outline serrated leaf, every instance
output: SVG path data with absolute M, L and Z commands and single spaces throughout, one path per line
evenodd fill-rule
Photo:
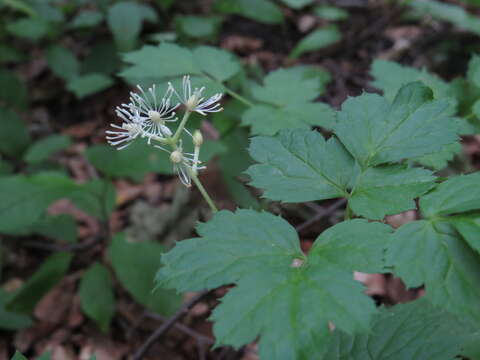
M 405 158 L 422 156 L 439 150 L 445 145 L 453 143 L 457 140 L 457 125 L 450 116 L 451 108 L 448 100 L 436 100 L 430 101 L 432 94 L 428 88 L 417 82 L 403 86 L 399 91 L 392 104 L 380 96 L 372 94 L 364 94 L 358 97 L 348 99 L 342 106 L 342 110 L 338 114 L 335 132 L 339 139 L 364 168 L 390 162 L 397 162 Z
M 327 47 L 336 43 L 341 40 L 341 33 L 335 25 L 331 25 L 324 28 L 319 29 L 312 32 L 302 39 L 298 43 L 289 56 L 290 59 L 294 59 L 298 57 L 304 53 L 314 51 L 323 48 Z
M 13 157 L 20 157 L 23 152 L 30 142 L 31 140 L 26 125 L 16 113 L 0 107 L 0 118 L 2 122 L 2 130 L 0 133 L 0 152 Z
M 46 55 L 49 66 L 54 74 L 59 77 L 66 81 L 71 80 L 78 76 L 80 69 L 80 64 L 75 55 L 68 49 L 62 46 L 58 45 L 52 45 L 48 50 Z
M 373 327 L 370 333 L 351 336 L 335 330 L 328 352 L 322 360 L 408 360 L 450 360 L 460 353 L 463 346 L 471 336 L 471 329 L 451 315 L 433 306 L 423 299 L 404 304 L 400 304 L 389 308 L 382 308 L 374 318 Z
M 273 135 L 282 129 L 297 128 L 309 129 L 312 125 L 332 128 L 334 121 L 334 112 L 327 104 L 310 102 L 321 94 L 329 78 L 325 73 L 306 67 L 300 66 L 292 68 L 276 70 L 270 73 L 265 77 L 263 86 L 255 86 L 251 92 L 256 99 L 267 104 L 258 104 L 247 109 L 242 116 L 242 124 L 250 125 L 252 134 L 265 135 Z
M 475 215 L 465 216 L 456 216 L 450 217 L 446 220 L 452 224 L 465 240 L 469 245 L 470 247 L 480 253 L 480 213 Z
M 70 28 L 77 29 L 90 28 L 94 27 L 98 25 L 102 22 L 104 18 L 103 14 L 99 11 L 86 9 L 79 12 L 73 19 L 69 26 Z
M 24 328 L 30 327 L 33 323 L 30 317 L 22 313 L 11 312 L 5 309 L 5 305 L 6 305 L 9 294 L 0 287 L 0 329 L 7 330 L 20 330 Z
M 354 212 L 369 219 L 382 219 L 386 215 L 397 214 L 404 211 L 417 208 L 414 199 L 425 193 L 434 186 L 435 179 L 430 171 L 418 168 L 408 168 L 401 166 L 389 166 L 374 168 L 370 168 L 360 175 L 355 184 L 353 192 L 349 201 L 349 204 Z
M 440 170 L 445 168 L 452 159 L 462 151 L 462 145 L 458 142 L 443 146 L 441 150 L 435 153 L 422 156 L 422 157 L 415 159 L 417 162 L 426 167 L 431 168 L 435 170 Z
M 340 143 L 333 137 L 326 141 L 320 133 L 308 130 L 287 130 L 282 132 L 276 138 L 264 137 L 257 137 L 252 139 L 249 151 L 252 157 L 259 163 L 250 167 L 247 172 L 252 178 L 251 185 L 258 187 L 265 190 L 264 196 L 273 200 L 281 200 L 287 202 L 299 202 L 334 198 L 347 196 L 346 190 L 354 175 L 354 161 Z
M 324 231 L 316 240 L 309 253 L 309 257 L 314 261 L 321 259 L 329 263 L 351 271 L 359 271 L 369 273 L 377 273 L 384 272 L 384 253 L 391 236 L 392 228 L 388 225 L 376 222 L 371 222 L 361 219 L 355 219 L 342 222 Z
M 48 257 L 39 268 L 23 285 L 20 289 L 9 298 L 7 305 L 8 310 L 26 313 L 31 313 L 38 301 L 62 279 L 68 269 L 70 262 L 73 257 L 71 253 L 64 253 L 60 252 Z
M 240 71 L 240 63 L 234 58 L 232 54 L 222 49 L 206 46 L 201 46 L 196 48 L 192 52 L 193 56 L 197 65 L 201 71 L 211 76 L 218 81 L 222 82 L 232 77 Z
M 215 8 L 217 11 L 229 14 L 237 14 L 261 22 L 269 24 L 275 24 L 283 22 L 283 16 L 281 11 L 277 5 L 268 0 L 217 0 L 215 3 Z
M 70 195 L 71 200 L 81 209 L 91 215 L 103 221 L 106 221 L 112 213 L 116 203 L 116 193 L 114 185 L 109 180 L 95 179 L 80 186 L 78 190 Z
M 29 147 L 24 156 L 24 161 L 32 164 L 39 163 L 48 159 L 51 155 L 68 147 L 71 145 L 71 140 L 69 136 L 63 135 L 51 135 L 34 143 Z
M 79 99 L 97 92 L 104 90 L 109 87 L 113 84 L 113 79 L 105 74 L 97 73 L 92 73 L 84 75 L 78 76 L 67 83 L 67 89 L 75 94 Z
M 480 172 L 467 175 L 461 175 L 451 178 L 437 186 L 434 190 L 420 199 L 420 208 L 424 216 L 429 217 L 439 216 L 448 214 L 464 212 L 477 209 L 480 209 Z
M 391 61 L 377 59 L 372 63 L 371 74 L 375 78 L 373 85 L 383 91 L 386 98 L 391 101 L 394 99 L 398 91 L 405 85 L 411 82 L 420 81 L 427 86 L 433 91 L 434 98 L 438 99 L 450 96 L 450 92 L 451 92 L 449 84 L 437 76 L 428 72 L 424 69 L 420 70 L 412 67 L 404 66 L 398 63 Z
M 423 220 L 409 223 L 400 227 L 394 234 L 386 254 L 386 263 L 392 266 L 395 275 L 401 277 L 408 287 L 417 287 L 425 283 L 426 293 L 425 297 L 433 304 L 437 305 L 450 312 L 465 317 L 469 317 L 478 323 L 480 319 L 480 314 L 475 310 L 480 298 L 480 279 L 477 275 L 480 271 L 480 258 L 478 254 L 473 252 L 448 224 L 438 222 L 434 223 Z
M 155 287 L 154 281 L 155 273 L 159 265 L 159 256 L 163 253 L 164 249 L 160 244 L 153 242 L 131 242 L 122 234 L 117 234 L 113 239 L 108 251 L 108 255 L 110 259 L 116 275 L 122 284 L 134 298 L 136 300 L 151 310 L 164 315 L 169 315 L 175 312 L 181 304 L 181 296 L 173 291 Z
M 280 218 L 268 213 L 245 210 L 238 210 L 234 213 L 223 211 L 216 213 L 212 220 L 198 227 L 199 238 L 181 241 L 168 253 L 162 256 L 163 267 L 156 275 L 161 284 L 174 287 L 180 290 L 191 290 L 205 288 L 214 288 L 220 285 L 235 283 L 236 287 L 230 290 L 213 313 L 214 329 L 218 344 L 226 344 L 238 347 L 253 340 L 260 335 L 260 357 L 265 358 L 277 358 L 280 354 L 283 359 L 306 359 L 322 353 L 328 340 L 327 324 L 330 320 L 338 327 L 350 333 L 367 329 L 371 315 L 375 310 L 371 300 L 362 293 L 362 285 L 352 279 L 351 267 L 353 263 L 343 249 L 354 248 L 360 252 L 351 259 L 363 258 L 361 266 L 372 270 L 380 267 L 382 255 L 380 243 L 384 245 L 390 231 L 388 226 L 381 224 L 369 224 L 363 220 L 356 220 L 336 226 L 316 241 L 320 243 L 308 258 L 300 251 L 298 237 L 293 227 Z M 368 244 L 354 243 L 357 239 L 350 235 L 358 233 L 363 240 L 367 239 Z M 312 301 L 318 306 L 312 307 Z M 277 314 L 289 314 L 284 317 Z M 344 258 L 339 257 L 344 252 Z
M 112 279 L 108 270 L 105 266 L 94 262 L 84 274 L 80 282 L 79 290 L 80 302 L 82 310 L 87 316 L 96 322 L 99 327 L 104 333 L 108 332 L 112 318 L 115 312 L 115 296 L 114 296 Z
M 55 200 L 67 196 L 76 189 L 76 185 L 70 180 L 56 175 L 43 175 L 34 177 L 27 178 L 23 176 L 10 176 L 0 178 L 0 232 L 16 234 L 14 233 L 36 223 L 49 205 Z

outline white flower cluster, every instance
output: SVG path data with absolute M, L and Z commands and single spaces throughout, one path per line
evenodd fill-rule
M 108 143 L 120 150 L 125 148 L 136 138 L 146 138 L 149 145 L 153 140 L 163 144 L 154 146 L 170 154 L 170 159 L 183 185 L 190 186 L 192 175 L 196 176 L 198 170 L 206 168 L 200 165 L 199 154 L 203 139 L 200 131 L 196 130 L 193 135 L 184 127 L 189 116 L 193 111 L 205 116 L 209 113 L 222 111 L 223 109 L 218 102 L 223 95 L 219 93 L 205 100 L 202 94 L 205 88 L 196 88 L 192 91 L 190 76 L 183 76 L 183 93 L 181 97 L 170 82 L 166 91 L 161 101 L 157 101 L 155 84 L 146 92 L 138 85 L 139 93 L 130 92 L 130 102 L 116 107 L 115 112 L 124 122 L 120 125 L 111 124 L 114 130 L 106 130 Z M 181 136 L 181 132 L 186 132 L 192 139 L 194 147 L 194 153 L 183 153 Z M 182 104 L 186 113 L 174 134 L 167 124 L 177 122 L 176 111 Z M 173 94 L 179 102 L 172 101 Z

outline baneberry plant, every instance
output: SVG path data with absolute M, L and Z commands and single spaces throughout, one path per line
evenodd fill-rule
M 158 147 L 169 152 L 174 167 L 180 165 L 179 177 L 187 187 L 193 179 L 215 213 L 211 220 L 197 227 L 199 237 L 178 242 L 172 250 L 161 257 L 162 266 L 156 277 L 159 285 L 185 291 L 211 289 L 224 285 L 235 284 L 211 315 L 218 344 L 239 347 L 259 338 L 261 359 L 450 359 L 461 352 L 465 343 L 478 337 L 480 289 L 480 242 L 480 175 L 476 173 L 448 178 L 437 177 L 432 171 L 416 165 L 419 158 L 436 152 L 458 141 L 457 128 L 449 99 L 433 99 L 432 90 L 419 82 L 403 85 L 391 102 L 377 94 L 365 94 L 347 100 L 336 114 L 332 127 L 333 133 L 327 140 L 319 131 L 301 128 L 280 130 L 275 136 L 260 136 L 252 138 L 249 151 L 256 163 L 247 170 L 252 185 L 263 190 L 264 198 L 286 202 L 301 202 L 340 198 L 346 198 L 345 220 L 320 233 L 307 255 L 301 250 L 298 236 L 294 228 L 279 216 L 247 209 L 218 211 L 197 177 L 200 135 L 187 133 L 195 144 L 195 154 L 184 155 L 179 137 L 191 111 L 206 113 L 219 110 L 219 94 L 202 103 L 200 89 L 191 93 L 189 79 L 184 77 L 184 96 L 178 96 L 185 109 L 185 116 L 174 134 L 167 128 L 164 121 L 173 120 L 175 105 L 167 111 L 174 89 L 170 86 L 159 110 L 156 106 L 138 106 L 137 95 L 132 95 L 132 102 L 117 111 L 124 121 L 120 135 L 109 140 L 123 144 L 137 136 L 161 143 Z M 369 273 L 393 273 L 401 277 L 409 287 L 426 286 L 425 299 L 388 309 L 378 309 L 361 284 L 353 279 L 354 270 Z M 417 208 L 417 197 L 422 218 L 395 229 L 381 221 L 385 216 Z

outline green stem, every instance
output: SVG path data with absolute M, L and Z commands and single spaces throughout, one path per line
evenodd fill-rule
M 349 205 L 349 203 L 348 201 L 346 207 L 345 211 L 344 220 L 350 220 L 352 217 L 352 213 L 351 209 Z
M 197 174 L 196 174 L 192 171 L 194 170 L 188 169 L 190 176 L 205 200 L 213 212 L 214 213 L 218 212 L 218 209 L 198 178 Z
M 176 144 L 178 141 L 189 117 L 191 113 L 191 112 L 187 110 L 184 115 L 183 118 L 180 123 L 178 128 L 174 135 L 170 140 L 171 145 L 172 144 Z
M 244 97 L 231 89 L 222 84 L 224 86 L 225 90 L 226 94 L 227 93 L 234 98 L 238 100 L 244 104 L 249 107 L 253 107 L 254 105 L 254 103 L 248 100 Z

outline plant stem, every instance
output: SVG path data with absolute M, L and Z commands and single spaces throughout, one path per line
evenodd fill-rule
M 350 220 L 352 217 L 352 212 L 348 202 L 347 203 L 345 211 L 344 220 Z
M 233 90 L 229 88 L 222 84 L 224 86 L 225 90 L 226 94 L 227 93 L 234 98 L 238 100 L 244 104 L 249 107 L 253 107 L 254 105 L 254 103 L 248 100 L 244 97 Z
M 195 173 L 189 168 L 188 170 L 190 174 L 191 178 L 195 184 L 205 200 L 213 212 L 214 213 L 218 212 L 218 209 L 198 178 L 197 174 Z
M 171 144 L 176 144 L 178 141 L 188 119 L 191 113 L 191 112 L 187 110 L 184 115 L 174 135 L 170 140 Z

